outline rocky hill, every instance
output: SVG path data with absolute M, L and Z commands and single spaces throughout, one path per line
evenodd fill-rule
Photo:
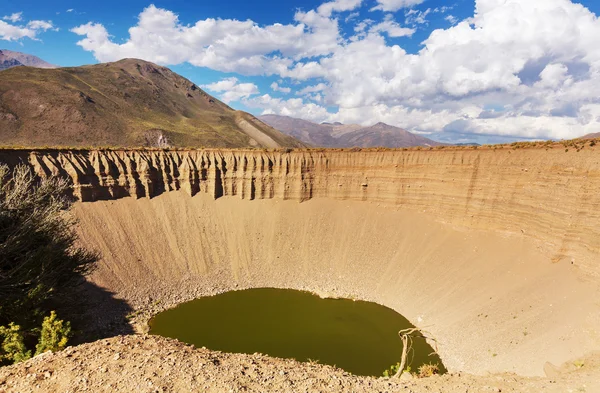
M 126 59 L 117 62 L 70 68 L 46 69 L 27 67 L 14 67 L 0 72 L 0 146 L 57 146 L 64 147 L 93 146 L 214 147 L 290 147 L 303 146 L 300 142 L 268 126 L 248 113 L 234 110 L 205 92 L 193 83 L 168 69 L 142 60 Z
M 319 147 L 334 147 L 338 148 L 351 147 L 379 147 L 396 148 L 422 146 L 426 147 L 443 145 L 443 144 L 407 131 L 381 122 L 369 127 L 365 127 L 355 124 L 345 125 L 341 123 L 326 123 L 318 124 L 306 120 L 276 115 L 263 115 L 258 118 L 275 128 L 312 146 Z
M 0 51 L 0 71 L 10 68 L 18 66 L 27 66 L 39 68 L 57 68 L 56 66 L 45 61 L 36 56 L 31 55 L 24 53 L 6 50 L 4 49 Z

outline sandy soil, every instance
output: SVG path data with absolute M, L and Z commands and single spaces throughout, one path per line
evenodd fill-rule
M 439 353 L 450 371 L 481 374 L 488 372 L 513 372 L 523 375 L 543 375 L 546 361 L 558 365 L 599 348 L 600 305 L 598 287 L 583 276 L 571 262 L 552 263 L 550 253 L 544 246 L 522 236 L 470 229 L 437 222 L 426 214 L 369 203 L 315 199 L 302 203 L 274 200 L 246 201 L 235 198 L 222 198 L 216 201 L 204 195 L 189 196 L 181 192 L 170 192 L 149 200 L 126 198 L 114 201 L 77 204 L 74 211 L 78 218 L 82 243 L 101 252 L 104 257 L 91 279 L 99 286 L 108 290 L 134 310 L 158 311 L 184 301 L 229 290 L 257 287 L 276 287 L 308 290 L 324 296 L 350 297 L 377 302 L 398 311 L 418 326 L 429 330 L 439 342 Z M 98 314 L 98 324 L 106 319 L 106 311 Z M 149 314 L 141 312 L 139 320 L 143 323 Z
M 600 355 L 589 357 L 574 365 L 566 365 L 552 378 L 526 378 L 508 374 L 482 376 L 460 375 L 448 375 L 422 379 L 403 380 L 357 377 L 332 367 L 273 358 L 259 354 L 249 355 L 220 353 L 204 349 L 196 349 L 173 340 L 152 336 L 123 336 L 69 348 L 62 352 L 44 354 L 17 366 L 0 368 L 0 393 L 50 392 L 235 392 L 348 392 L 465 393 L 480 392 L 549 393 L 584 392 L 595 393 L 600 391 Z

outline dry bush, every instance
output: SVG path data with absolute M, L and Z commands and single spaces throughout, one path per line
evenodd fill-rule
M 431 376 L 439 374 L 439 368 L 438 364 L 434 364 L 428 363 L 430 364 L 424 364 L 419 367 L 418 372 L 418 377 L 420 378 L 424 378 L 431 377 Z

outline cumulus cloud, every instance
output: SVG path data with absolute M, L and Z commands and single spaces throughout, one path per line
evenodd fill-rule
M 139 14 L 138 24 L 129 30 L 130 38 L 123 44 L 114 43 L 103 25 L 91 22 L 74 28 L 70 31 L 86 37 L 77 43 L 86 50 L 93 52 L 95 57 L 101 61 L 112 61 L 125 57 L 137 57 L 167 65 L 188 62 L 193 65 L 207 67 L 224 72 L 236 72 L 247 75 L 269 75 L 282 73 L 292 65 L 295 59 L 325 55 L 337 47 L 339 34 L 337 20 L 326 17 L 312 10 L 308 12 L 297 12 L 295 16 L 296 23 L 284 25 L 278 23 L 262 27 L 250 20 L 243 21 L 216 19 L 211 18 L 198 21 L 193 25 L 184 25 L 180 23 L 177 15 L 171 11 L 150 5 Z
M 34 20 L 27 23 L 27 27 L 34 30 L 39 31 L 39 30 L 44 31 L 51 29 L 55 30 L 59 29 L 55 28 L 51 21 L 38 20 Z
M 18 22 L 22 20 L 22 12 L 17 12 L 19 13 L 14 13 L 10 15 L 5 16 L 1 19 L 6 20 L 7 20 L 13 23 L 14 23 Z
M 389 11 L 398 11 L 399 9 L 411 7 L 418 5 L 424 2 L 424 0 L 377 0 L 378 5 L 372 8 L 372 11 L 376 10 Z
M 287 87 L 283 87 L 278 84 L 277 82 L 273 82 L 270 86 L 270 88 L 274 91 L 281 92 L 287 94 L 288 94 L 291 92 L 291 88 Z
M 49 30 L 59 30 L 52 25 L 52 21 L 33 20 L 24 25 L 18 25 L 13 23 L 22 21 L 22 13 L 17 13 L 4 17 L 0 21 L 0 39 L 10 41 L 17 41 L 24 38 L 28 38 L 36 41 L 38 33 Z M 12 23 L 5 22 L 5 20 L 12 22 Z
M 246 98 L 259 93 L 258 87 L 252 83 L 239 83 L 238 79 L 234 77 L 230 77 L 214 83 L 200 86 L 213 92 L 220 93 L 220 98 L 223 102 L 228 103 L 238 101 L 243 98 Z
M 331 16 L 332 12 L 336 12 L 349 11 L 353 10 L 357 8 L 362 4 L 362 0 L 336 0 L 328 2 L 322 4 L 317 8 L 317 12 L 322 15 L 327 17 Z
M 315 103 L 307 102 L 300 98 L 296 98 L 284 99 L 271 97 L 268 93 L 264 95 L 243 100 L 244 104 L 249 107 L 262 109 L 262 114 L 280 114 L 280 115 L 297 117 L 318 122 L 330 115 L 325 108 Z
M 309 94 L 323 91 L 323 90 L 327 89 L 327 85 L 323 83 L 318 83 L 320 84 L 308 86 L 304 88 L 303 88 L 296 93 L 298 95 L 305 95 Z
M 393 15 L 387 14 L 384 20 L 381 22 L 372 26 L 370 30 L 372 32 L 384 32 L 390 37 L 397 37 L 412 36 L 416 30 L 414 29 L 400 26 L 397 22 L 393 20 Z
M 596 44 L 600 33 L 600 21 L 590 10 L 569 0 L 476 0 L 473 16 L 461 22 L 445 15 L 451 26 L 431 32 L 417 53 L 408 53 L 391 38 L 412 35 L 412 29 L 400 25 L 391 15 L 371 13 L 372 20 L 348 20 L 354 24 L 355 35 L 347 38 L 339 30 L 337 12 L 351 12 L 364 5 L 359 1 L 330 1 L 313 10 L 295 12 L 294 23 L 261 26 L 251 21 L 212 19 L 201 20 L 192 25 L 182 25 L 174 12 L 152 6 L 143 10 L 124 43 L 115 42 L 103 25 L 91 23 L 77 27 L 72 31 L 83 36 L 78 44 L 102 61 L 115 60 L 124 57 L 138 57 L 165 64 L 189 63 L 218 70 L 250 75 L 273 75 L 309 84 L 297 92 L 302 98 L 281 99 L 265 95 L 257 96 L 258 91 L 228 96 L 259 110 L 316 120 L 369 123 L 383 121 L 417 132 L 440 132 L 443 137 L 465 134 L 530 138 L 565 138 L 600 130 L 600 47 Z M 445 14 L 450 7 L 431 9 L 411 9 L 405 12 L 405 24 L 416 28 L 427 23 L 427 16 L 436 13 Z M 376 9 L 389 12 L 416 5 L 422 1 L 404 0 L 377 0 Z M 241 84 L 236 80 L 226 91 L 232 91 Z M 318 85 L 320 90 L 309 90 Z

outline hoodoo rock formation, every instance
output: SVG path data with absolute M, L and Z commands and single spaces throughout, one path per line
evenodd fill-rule
M 74 196 L 81 200 L 74 208 L 82 243 L 101 252 L 103 259 L 90 279 L 138 309 L 162 308 L 199 296 L 238 288 L 281 287 L 310 290 L 327 296 L 356 297 L 389 306 L 432 333 L 439 341 L 439 352 L 449 370 L 477 373 L 509 371 L 524 375 L 541 375 L 551 367 L 600 349 L 600 265 L 600 155 L 597 146 L 565 152 L 564 148 L 551 147 L 518 149 L 505 146 L 488 148 L 450 148 L 426 150 L 292 151 L 236 150 L 129 151 L 1 151 L 0 162 L 29 164 L 41 177 L 54 173 L 72 180 Z

